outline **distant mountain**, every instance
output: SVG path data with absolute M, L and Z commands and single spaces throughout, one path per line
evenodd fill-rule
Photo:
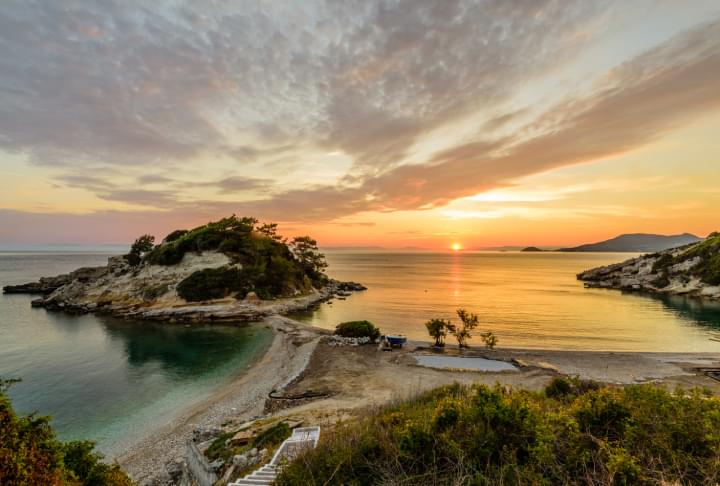
M 638 233 L 636 234 L 624 234 L 611 239 L 595 243 L 582 245 L 570 248 L 564 248 L 557 251 L 565 252 L 657 252 L 698 242 L 702 239 L 692 234 L 686 233 L 678 235 L 662 235 Z
M 523 246 L 513 246 L 507 245 L 509 246 L 501 246 L 483 247 L 479 247 L 471 248 L 468 250 L 475 251 L 519 251 L 523 249 Z

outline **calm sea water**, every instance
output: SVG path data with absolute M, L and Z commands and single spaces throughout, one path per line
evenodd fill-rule
M 205 397 L 241 372 L 267 348 L 272 339 L 271 331 L 260 327 L 242 328 L 211 326 L 187 328 L 182 326 L 135 322 L 91 316 L 72 316 L 30 308 L 31 296 L 19 295 L 0 295 L 0 378 L 22 378 L 22 382 L 12 386 L 9 393 L 17 410 L 24 413 L 35 412 L 52 415 L 54 426 L 63 439 L 89 439 L 97 441 L 100 450 L 111 456 L 142 436 L 151 427 L 169 422 L 182 410 Z M 81 266 L 104 264 L 109 254 L 8 253 L 0 253 L 0 285 L 23 283 L 43 276 L 63 273 Z
M 481 253 L 438 254 L 331 251 L 327 253 L 332 277 L 362 282 L 370 289 L 323 306 L 317 311 L 300 318 L 328 329 L 345 320 L 370 319 L 388 333 L 403 333 L 412 338 L 427 339 L 423 323 L 431 317 L 454 317 L 455 308 L 463 307 L 480 315 L 482 329 L 492 329 L 500 338 L 500 346 L 600 350 L 681 351 L 720 351 L 720 343 L 708 339 L 720 330 L 720 305 L 684 299 L 661 299 L 612 291 L 586 289 L 574 277 L 581 270 L 627 258 L 627 254 Z M 0 377 L 21 377 L 23 381 L 9 390 L 16 408 L 22 412 L 36 411 L 53 416 L 53 424 L 64 439 L 94 439 L 110 457 L 141 436 L 149 427 L 170 421 L 180 410 L 200 400 L 242 371 L 267 348 L 273 336 L 264 328 L 192 327 L 130 322 L 92 316 L 70 316 L 29 307 L 32 296 L 0 295 Z M 41 276 L 62 273 L 81 266 L 104 264 L 108 253 L 18 253 L 0 252 L 0 285 L 33 281 Z
M 499 345 L 509 347 L 631 351 L 720 351 L 720 342 L 712 341 L 708 337 L 720 334 L 720 304 L 681 298 L 656 298 L 610 290 L 586 289 L 574 276 L 582 270 L 624 260 L 633 255 L 623 254 L 484 252 L 436 253 L 397 253 L 328 251 L 329 273 L 335 278 L 359 281 L 369 287 L 367 291 L 354 294 L 346 300 L 325 304 L 315 313 L 300 317 L 306 321 L 329 329 L 346 320 L 369 319 L 388 333 L 402 333 L 413 339 L 428 339 L 423 322 L 433 317 L 454 318 L 456 309 L 462 307 L 480 315 L 481 329 L 490 329 L 499 336 Z

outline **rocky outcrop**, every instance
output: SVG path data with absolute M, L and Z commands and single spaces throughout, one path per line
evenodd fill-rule
M 584 281 L 587 287 L 596 288 L 606 288 L 664 294 L 683 295 L 715 300 L 720 300 L 720 235 L 715 234 L 698 243 L 635 258 L 619 263 L 588 270 L 577 275 L 578 279 Z
M 61 287 L 77 280 L 85 283 L 93 281 L 105 274 L 109 268 L 104 266 L 102 267 L 86 267 L 80 268 L 70 273 L 51 277 L 44 277 L 39 280 L 40 281 L 17 285 L 9 285 L 3 287 L 3 293 L 14 294 L 49 294 Z
M 155 265 L 144 262 L 136 267 L 131 267 L 123 257 L 112 257 L 106 267 L 82 268 L 68 274 L 40 279 L 40 281 L 18 286 L 4 287 L 6 293 L 36 293 L 44 295 L 33 301 L 32 306 L 73 313 L 99 313 L 134 319 L 179 322 L 218 322 L 257 321 L 269 315 L 282 314 L 310 309 L 335 296 L 347 296 L 350 292 L 365 289 L 361 284 L 353 282 L 340 282 L 332 280 L 323 288 L 292 297 L 261 301 L 253 291 L 241 300 L 231 295 L 225 298 L 201 302 L 188 302 L 177 295 L 177 284 L 196 271 L 212 268 L 240 266 L 223 253 L 209 251 L 200 253 L 186 253 L 177 265 Z

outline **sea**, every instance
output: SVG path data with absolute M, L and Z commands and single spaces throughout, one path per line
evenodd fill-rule
M 451 253 L 327 250 L 330 277 L 363 283 L 369 289 L 322 305 L 315 311 L 292 316 L 306 323 L 330 329 L 343 321 L 367 319 L 376 324 L 384 334 L 405 334 L 409 339 L 428 340 L 424 323 L 433 317 L 456 320 L 456 310 L 462 308 L 479 316 L 479 332 L 492 331 L 499 338 L 498 347 L 651 352 L 720 352 L 720 304 L 679 297 L 663 297 L 586 288 L 575 277 L 580 271 L 630 258 L 630 254 L 581 253 L 461 252 Z M 271 331 L 261 326 L 244 327 L 212 325 L 186 326 L 122 320 L 90 315 L 74 316 L 30 307 L 33 296 L 0 295 L 0 379 L 21 378 L 8 392 L 17 411 L 52 416 L 52 424 L 63 440 L 84 439 L 96 441 L 101 452 L 112 458 L 155 427 L 160 426 L 245 372 L 272 342 Z M 0 285 L 18 284 L 88 266 L 104 264 L 116 248 L 92 248 L 0 251 Z M 477 336 L 469 344 L 482 345 Z

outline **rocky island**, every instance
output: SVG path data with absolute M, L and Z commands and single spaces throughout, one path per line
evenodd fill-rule
M 592 269 L 578 274 L 578 279 L 584 281 L 587 287 L 605 288 L 666 294 L 681 295 L 716 300 L 720 300 L 720 233 L 715 232 L 699 242 L 638 257 L 619 263 Z
M 277 234 L 275 224 L 259 224 L 255 218 L 241 218 L 233 216 L 189 230 L 178 230 L 171 233 L 158 245 L 154 245 L 154 237 L 146 234 L 137 239 L 128 254 L 110 257 L 106 266 L 82 268 L 68 274 L 43 278 L 36 282 L 2 288 L 5 293 L 33 293 L 43 295 L 32 302 L 33 306 L 76 313 L 92 312 L 127 318 L 184 322 L 233 321 L 254 321 L 270 315 L 307 309 L 338 294 L 346 296 L 348 291 L 365 290 L 363 286 L 354 282 L 339 282 L 328 278 L 323 271 L 327 265 L 314 240 L 308 237 L 296 237 L 289 241 Z

